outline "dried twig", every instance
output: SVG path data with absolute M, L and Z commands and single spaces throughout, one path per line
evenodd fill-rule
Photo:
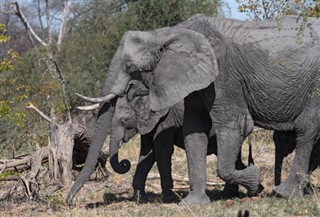
M 173 176 L 172 174 L 173 181 L 180 182 L 184 182 L 188 183 L 190 181 L 187 178 L 183 177 L 173 174 Z M 206 185 L 211 186 L 223 186 L 226 184 L 224 183 L 220 183 L 211 181 L 208 181 L 207 180 Z M 151 180 L 160 179 L 160 175 L 158 174 L 149 174 L 147 178 L 147 180 Z

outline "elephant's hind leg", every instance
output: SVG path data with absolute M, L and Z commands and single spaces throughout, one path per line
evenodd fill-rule
M 302 137 L 297 137 L 296 154 L 293 163 L 291 167 L 290 174 L 288 178 L 278 186 L 274 187 L 274 192 L 279 196 L 287 198 L 296 197 L 300 197 L 304 195 L 304 188 L 307 183 L 309 161 L 314 141 L 315 140 L 308 138 L 305 136 Z
M 295 122 L 296 142 L 296 152 L 291 168 L 289 177 L 282 183 L 274 188 L 274 192 L 279 196 L 287 198 L 304 196 L 304 191 L 305 187 L 308 182 L 308 171 L 311 153 L 314 146 L 319 137 L 320 125 L 319 127 L 320 119 L 320 113 L 317 109 L 313 109 L 311 105 Z M 318 109 L 318 106 L 313 107 Z
M 219 177 L 229 184 L 239 184 L 243 186 L 247 189 L 250 196 L 256 194 L 259 189 L 260 174 L 260 170 L 257 166 L 253 165 L 248 166 L 244 169 L 240 170 L 235 167 L 238 155 L 240 152 L 241 146 L 244 139 L 253 129 L 253 123 L 250 115 L 241 113 L 237 113 L 234 111 L 230 110 L 223 114 L 215 114 L 211 116 L 215 122 L 216 131 L 217 135 L 218 151 L 217 158 L 218 156 L 217 166 L 217 170 Z
M 275 192 L 277 196 L 279 196 L 287 198 L 296 197 L 300 197 L 304 195 L 304 188 L 307 183 L 307 177 L 309 161 L 313 144 L 315 142 L 311 141 L 307 141 L 305 140 L 303 141 L 297 141 L 296 153 L 291 169 L 289 177 L 283 182 L 279 185 L 275 187 L 274 188 L 274 192 Z

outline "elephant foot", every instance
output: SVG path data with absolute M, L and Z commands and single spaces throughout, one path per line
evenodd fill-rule
M 304 190 L 303 186 L 295 183 L 291 183 L 287 181 L 279 185 L 274 187 L 273 190 L 276 195 L 277 196 L 285 198 L 303 197 L 304 195 Z
M 258 191 L 253 195 L 249 195 L 249 197 L 253 197 L 258 195 L 259 194 L 263 192 L 264 188 L 265 187 L 261 184 L 259 184 L 258 189 Z
M 224 188 L 222 192 L 221 193 L 221 197 L 224 199 L 232 198 L 234 197 L 238 197 L 240 196 L 239 191 L 239 186 L 234 184 L 228 184 L 226 183 Z
M 315 192 L 316 188 L 312 183 L 308 182 L 305 187 L 304 192 L 305 195 L 307 195 L 311 194 Z
M 202 205 L 210 203 L 210 199 L 209 198 L 206 194 L 207 193 L 193 192 L 192 191 L 178 204 L 183 205 L 192 205 L 197 204 Z
M 134 193 L 133 198 L 136 202 L 137 204 L 144 203 L 145 203 L 149 202 L 149 198 L 148 197 L 144 191 L 135 190 Z
M 244 173 L 243 178 L 245 179 L 239 182 L 239 184 L 241 184 L 247 189 L 249 198 L 250 197 L 253 196 L 259 193 L 259 188 L 261 188 L 261 186 L 263 191 L 263 186 L 261 185 L 260 184 L 260 169 L 258 166 L 252 165 L 254 166 L 250 166 L 243 170 L 242 170 Z
M 170 191 L 171 192 L 163 193 L 161 199 L 163 204 L 164 203 L 171 203 L 178 202 L 179 199 L 177 195 L 174 194 L 174 192 Z

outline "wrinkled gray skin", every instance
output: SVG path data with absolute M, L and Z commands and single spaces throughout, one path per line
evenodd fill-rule
M 274 173 L 275 181 L 275 186 L 277 186 L 281 184 L 281 180 L 282 166 L 284 158 L 294 151 L 295 147 L 296 149 L 295 133 L 291 131 L 285 132 L 275 131 L 273 135 L 273 139 L 275 144 L 275 175 Z M 311 173 L 320 166 L 320 148 L 319 139 L 316 144 L 315 144 L 311 153 L 310 161 L 309 162 L 308 173 L 312 174 Z
M 139 82 L 135 82 L 130 88 L 126 96 L 118 98 L 111 126 L 111 137 L 115 139 L 110 142 L 110 148 L 109 155 L 113 156 L 118 154 L 119 145 L 122 141 L 126 142 L 138 132 L 141 134 L 141 148 L 138 165 L 133 180 L 133 185 L 135 196 L 139 190 L 141 196 L 145 196 L 145 185 L 147 176 L 152 166 L 156 162 L 159 170 L 162 190 L 162 202 L 172 202 L 177 199 L 175 195 L 171 190 L 173 187 L 173 183 L 171 165 L 171 160 L 173 152 L 173 144 L 185 150 L 182 130 L 184 107 L 183 102 L 180 102 L 164 112 L 150 112 L 148 90 L 144 85 Z M 226 185 L 222 193 L 222 197 L 232 197 L 238 195 L 238 185 Z M 217 147 L 216 138 L 213 131 L 211 131 L 209 139 L 207 154 L 217 154 Z M 245 167 L 241 160 L 240 155 L 236 164 L 236 169 L 244 169 Z M 117 171 L 119 167 L 117 163 L 111 163 L 111 166 Z M 208 117 L 207 127 L 211 129 L 211 124 L 210 117 Z
M 185 106 L 183 125 L 183 133 L 188 163 L 190 192 L 182 204 L 201 204 L 208 203 L 209 199 L 205 192 L 207 144 L 210 132 L 205 127 L 206 117 L 210 115 L 217 137 L 218 150 L 217 173 L 226 183 L 243 185 L 251 195 L 257 192 L 259 184 L 259 167 L 250 166 L 242 170 L 236 170 L 235 164 L 243 140 L 253 129 L 254 125 L 273 130 L 296 132 L 296 153 L 288 178 L 273 190 L 278 194 L 286 198 L 303 195 L 302 183 L 307 176 L 309 161 L 313 145 L 319 136 L 320 102 L 319 86 L 320 72 L 320 21 L 309 18 L 307 27 L 301 36 L 297 31 L 301 24 L 295 17 L 285 17 L 280 22 L 273 20 L 260 22 L 242 21 L 197 15 L 174 27 L 158 29 L 148 32 L 127 32 L 123 37 L 109 68 L 109 72 L 102 94 L 112 93 L 118 96 L 123 95 L 131 78 L 141 80 L 150 90 L 150 109 L 156 112 L 171 107 L 183 99 Z M 67 199 L 69 203 L 74 195 L 88 178 L 87 174 L 93 170 L 99 150 L 104 141 L 117 97 L 104 104 L 100 110 L 96 123 L 92 146 L 87 157 L 88 161 L 72 187 Z M 301 41 L 297 43 L 300 35 Z

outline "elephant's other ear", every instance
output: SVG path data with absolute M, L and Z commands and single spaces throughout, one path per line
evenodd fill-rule
M 208 87 L 215 79 L 218 74 L 218 64 L 212 47 L 204 35 L 191 30 L 183 29 L 179 29 L 172 37 L 168 36 L 168 39 L 163 49 L 161 58 L 154 71 L 154 77 L 151 85 L 150 98 L 150 108 L 154 111 L 158 111 L 172 106 L 185 98 L 189 94 L 195 91 Z
M 135 97 L 135 98 L 130 104 L 134 110 L 136 115 L 137 123 L 137 127 L 140 134 L 144 135 L 152 131 L 157 124 L 159 123 L 160 119 L 168 113 L 169 109 L 165 109 L 161 111 L 155 112 L 154 112 L 150 110 L 150 105 L 149 98 L 148 96 L 145 96 L 141 97 Z
M 129 102 L 133 100 L 135 97 L 144 96 L 149 94 L 149 90 L 142 82 L 135 80 L 133 80 L 129 82 L 129 87 L 127 91 L 127 98 Z

